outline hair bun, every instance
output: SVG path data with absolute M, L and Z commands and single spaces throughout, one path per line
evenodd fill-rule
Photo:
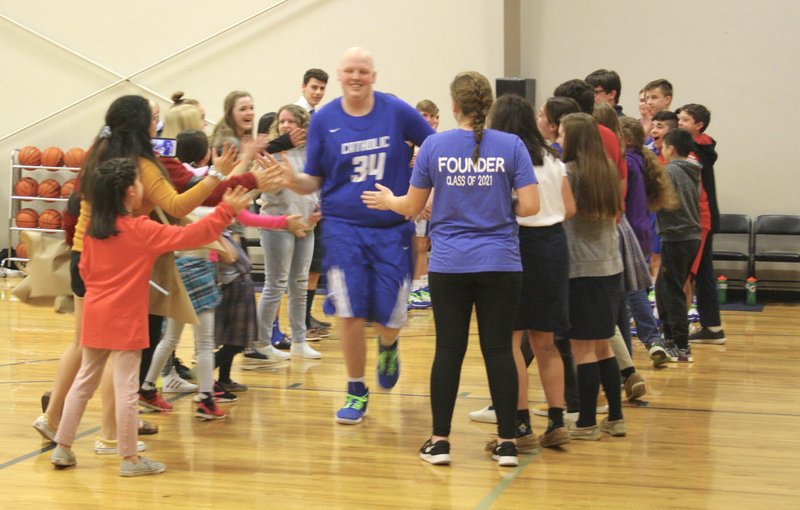
M 177 91 L 172 94 L 171 98 L 173 102 L 174 105 L 180 105 L 183 101 L 184 92 L 182 91 Z

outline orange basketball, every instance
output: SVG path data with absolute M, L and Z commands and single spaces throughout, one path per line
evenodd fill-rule
M 65 166 L 70 167 L 81 167 L 86 155 L 86 152 L 83 148 L 75 147 L 70 149 L 64 154 L 63 160 Z
M 39 215 L 38 224 L 39 228 L 48 229 L 60 229 L 62 224 L 62 216 L 60 212 L 54 209 L 47 209 Z
M 14 194 L 17 196 L 23 196 L 32 197 L 37 196 L 37 193 L 39 184 L 34 178 L 30 177 L 23 177 L 15 183 L 14 188 Z
M 41 156 L 41 163 L 43 166 L 54 167 L 60 167 L 64 165 L 64 153 L 60 148 L 56 147 L 49 147 L 44 150 Z
M 55 179 L 44 179 L 38 186 L 37 195 L 42 198 L 60 198 L 61 186 Z
M 74 178 L 66 181 L 61 185 L 61 198 L 68 198 L 74 189 L 76 183 L 76 179 Z
M 39 214 L 35 210 L 28 208 L 24 208 L 17 212 L 15 218 L 16 226 L 20 228 L 36 228 L 38 225 Z
M 21 258 L 28 258 L 27 251 L 26 247 L 25 247 L 24 243 L 21 242 L 16 246 L 15 251 L 16 257 Z
M 19 150 L 18 160 L 20 165 L 33 166 L 37 166 L 41 165 L 41 150 L 34 146 L 26 146 Z

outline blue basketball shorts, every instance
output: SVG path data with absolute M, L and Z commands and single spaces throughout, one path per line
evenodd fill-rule
M 401 328 L 406 320 L 412 258 L 411 243 L 414 227 L 411 222 L 389 227 L 368 227 L 352 225 L 327 217 L 323 231 L 323 243 L 324 251 L 323 266 L 327 276 L 328 290 L 328 299 L 334 306 L 336 316 L 346 318 L 364 318 L 391 328 Z

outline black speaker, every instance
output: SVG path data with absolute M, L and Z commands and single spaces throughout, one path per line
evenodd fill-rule
M 527 99 L 535 105 L 535 79 L 512 77 L 508 78 L 496 78 L 496 97 L 500 97 L 504 94 L 515 94 Z

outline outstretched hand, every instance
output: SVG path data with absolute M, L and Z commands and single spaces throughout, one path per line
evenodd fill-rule
M 389 201 L 395 196 L 390 189 L 378 183 L 374 184 L 379 191 L 364 191 L 361 195 L 361 200 L 369 209 L 384 210 L 390 210 Z
M 255 159 L 257 166 L 263 169 L 265 175 L 264 182 L 264 186 L 259 185 L 259 189 L 263 191 L 275 191 L 284 186 L 286 182 L 290 182 L 294 172 L 285 157 L 283 162 L 278 161 L 272 154 L 267 153 L 263 155 L 256 155 Z
M 211 150 L 212 158 L 212 163 L 215 169 L 224 175 L 228 175 L 235 167 L 239 152 L 237 147 L 234 145 L 226 142 L 222 147 L 220 154 L 218 156 L 216 150 Z
M 297 237 L 305 237 L 308 229 L 309 231 L 309 225 L 303 220 L 303 216 L 299 214 L 295 214 L 287 216 L 287 229 L 293 233 Z
M 234 209 L 234 215 L 238 214 L 243 209 L 249 206 L 252 201 L 247 189 L 241 186 L 237 186 L 233 189 L 229 188 L 225 190 L 222 200 Z
M 309 215 L 309 217 L 307 221 L 309 228 L 310 229 L 315 227 L 318 222 L 322 219 L 322 215 L 321 211 L 318 210 Z
M 294 128 L 289 134 L 290 139 L 294 147 L 298 147 L 304 144 L 306 140 L 306 130 L 301 128 Z
M 250 135 L 243 136 L 240 142 L 241 150 L 244 157 L 248 160 L 252 159 L 263 151 L 267 142 L 267 134 L 258 134 L 255 138 Z

